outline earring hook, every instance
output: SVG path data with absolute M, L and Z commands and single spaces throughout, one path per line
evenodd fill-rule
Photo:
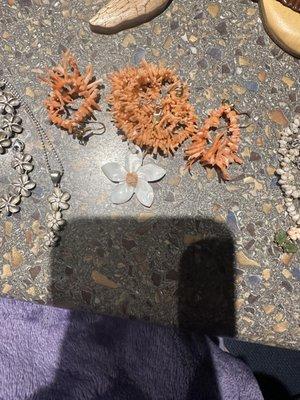
M 94 121 L 90 122 L 86 122 L 90 124 L 92 123 L 97 125 L 98 123 L 99 127 L 88 127 L 86 126 L 79 130 L 77 134 L 79 137 L 79 143 L 82 145 L 86 146 L 89 140 L 92 136 L 99 136 L 105 133 L 106 131 L 106 127 L 104 123 L 98 121 Z

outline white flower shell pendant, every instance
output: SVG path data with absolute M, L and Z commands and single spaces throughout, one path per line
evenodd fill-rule
M 102 170 L 106 177 L 117 184 L 113 189 L 111 196 L 111 202 L 115 204 L 120 204 L 128 202 L 133 196 L 135 193 L 140 203 L 146 207 L 151 207 L 154 199 L 154 194 L 153 189 L 148 182 L 154 182 L 160 180 L 165 176 L 166 172 L 163 168 L 153 164 L 149 164 L 143 165 L 143 157 L 141 153 L 133 154 L 128 152 L 125 162 L 125 167 L 115 162 L 108 163 L 102 166 Z

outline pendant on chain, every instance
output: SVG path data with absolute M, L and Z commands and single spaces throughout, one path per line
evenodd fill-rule
M 54 189 L 52 195 L 48 196 L 48 200 L 50 207 L 50 211 L 47 215 L 47 223 L 48 231 L 45 237 L 45 245 L 49 247 L 53 247 L 57 245 L 59 241 L 60 237 L 58 233 L 66 223 L 65 219 L 63 217 L 63 211 L 69 209 L 69 201 L 71 197 L 68 192 L 63 192 L 60 186 L 61 174 L 57 171 L 52 171 L 51 176 L 52 181 L 54 185 Z

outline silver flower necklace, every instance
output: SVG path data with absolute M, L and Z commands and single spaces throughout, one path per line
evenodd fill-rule
M 63 217 L 63 212 L 69 208 L 70 193 L 61 190 L 61 181 L 64 174 L 64 169 L 60 158 L 53 144 L 30 108 L 24 99 L 16 90 L 12 84 L 6 79 L 1 79 L 0 88 L 8 89 L 11 93 L 0 91 L 0 117 L 2 117 L 2 122 L 0 128 L 0 154 L 4 154 L 8 148 L 12 147 L 14 154 L 12 165 L 19 175 L 19 179 L 13 185 L 14 190 L 0 198 L 0 211 L 5 211 L 8 215 L 20 211 L 19 204 L 23 197 L 29 197 L 36 184 L 30 180 L 29 174 L 33 169 L 32 160 L 32 156 L 24 153 L 25 145 L 21 140 L 16 139 L 12 145 L 12 139 L 16 133 L 21 133 L 23 129 L 21 125 L 22 120 L 16 115 L 16 108 L 20 105 L 22 105 L 37 129 L 38 136 L 41 142 L 47 170 L 51 179 L 53 186 L 53 192 L 48 198 L 50 210 L 46 217 L 48 230 L 45 236 L 45 245 L 51 247 L 57 245 L 60 239 L 59 232 L 65 224 Z M 59 168 L 52 169 L 46 143 L 54 157 Z
M 0 197 L 0 214 L 10 215 L 20 211 L 20 204 L 23 198 L 31 196 L 31 191 L 36 187 L 35 183 L 30 178 L 30 173 L 34 168 L 31 156 L 25 153 L 25 144 L 20 140 L 15 138 L 16 135 L 22 133 L 23 129 L 22 125 L 22 121 L 20 117 L 16 115 L 16 109 L 21 103 L 11 95 L 0 90 L 0 154 L 2 155 L 7 153 L 12 147 L 13 157 L 11 165 L 19 177 L 11 184 L 8 192 Z M 0 89 L 4 89 L 4 84 L 0 82 Z

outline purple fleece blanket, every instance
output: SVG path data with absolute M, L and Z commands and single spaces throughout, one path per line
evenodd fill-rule
M 126 400 L 201 400 L 255 400 L 263 399 L 253 375 L 245 365 L 221 350 L 206 338 L 200 339 L 182 334 L 173 329 L 148 324 L 141 322 L 66 310 L 17 301 L 5 298 L 0 300 L 0 400 Z

